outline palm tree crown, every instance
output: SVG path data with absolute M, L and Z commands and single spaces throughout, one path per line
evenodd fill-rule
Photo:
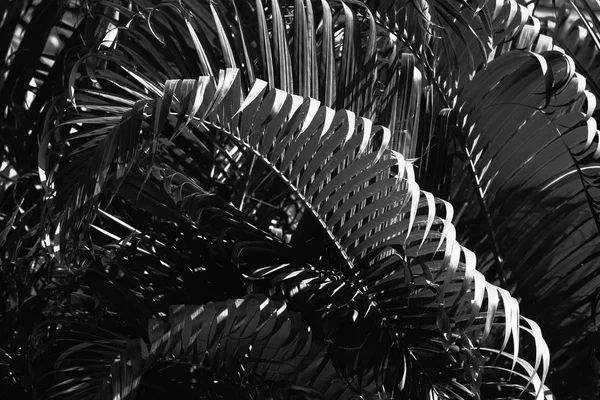
M 593 65 L 565 39 L 571 31 L 551 17 L 539 20 L 532 6 L 513 0 L 467 1 L 453 0 L 396 2 L 345 0 L 166 1 L 142 0 L 98 1 L 12 1 L 0 6 L 0 53 L 5 61 L 0 86 L 5 184 L 2 189 L 3 300 L 0 349 L 0 391 L 16 398 L 161 398 L 175 394 L 184 398 L 417 399 L 593 398 L 597 393 L 596 318 L 599 245 L 599 145 Z M 588 42 L 597 37 L 598 19 L 582 14 Z

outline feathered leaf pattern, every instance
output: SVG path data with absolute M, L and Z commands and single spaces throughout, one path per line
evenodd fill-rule
M 36 391 L 40 398 L 161 398 L 179 392 L 214 398 L 552 398 L 543 381 L 562 387 L 568 369 L 596 348 L 598 200 L 598 131 L 592 116 L 596 108 L 590 79 L 595 55 L 581 50 L 596 39 L 590 28 L 597 20 L 555 26 L 532 15 L 533 8 L 516 1 L 309 1 L 305 0 L 173 1 L 134 0 L 127 2 L 61 2 L 55 11 L 47 1 L 0 5 L 0 49 L 8 69 L 0 78 L 7 155 L 17 148 L 21 153 L 7 161 L 21 174 L 27 170 L 39 131 L 38 172 L 44 194 L 42 210 L 15 190 L 13 207 L 0 216 L 25 227 L 1 229 L 0 242 L 9 243 L 23 231 L 32 236 L 39 231 L 24 224 L 40 215 L 42 238 L 28 253 L 43 250 L 52 256 L 38 272 L 40 261 L 30 262 L 38 283 L 21 283 L 18 274 L 26 262 L 13 256 L 3 270 L 11 311 L 41 310 L 23 326 L 38 326 L 31 355 L 36 361 Z M 16 363 L 7 361 L 27 340 L 0 354 L 0 373 Z M 555 364 L 550 370 L 550 354 L 537 322 L 549 336 Z M 33 42 L 59 43 L 53 55 Z M 4 330 L 25 337 L 12 321 Z M 23 75 L 20 70 L 28 59 L 34 64 Z M 575 57 L 565 56 L 548 35 Z M 51 99 L 40 119 L 41 104 Z
M 456 232 L 451 222 L 453 211 L 451 205 L 419 189 L 411 163 L 400 154 L 386 150 L 390 140 L 390 131 L 344 110 L 336 112 L 312 99 L 289 94 L 258 80 L 245 97 L 238 70 L 221 71 L 219 81 L 207 76 L 194 81 L 166 81 L 163 95 L 155 100 L 138 100 L 132 110 L 144 109 L 148 116 L 138 121 L 139 112 L 125 113 L 112 129 L 121 139 L 145 126 L 139 135 L 150 138 L 139 149 L 124 152 L 121 144 L 115 146 L 113 154 L 139 155 L 154 147 L 154 141 L 166 140 L 157 128 L 169 121 L 174 128 L 172 138 L 192 127 L 206 135 L 217 134 L 229 136 L 243 152 L 254 157 L 277 175 L 302 202 L 305 218 L 314 218 L 341 256 L 342 265 L 322 267 L 313 263 L 266 263 L 259 269 L 250 261 L 256 242 L 242 243 L 236 249 L 237 262 L 256 290 L 264 290 L 275 299 L 284 300 L 296 309 L 317 317 L 317 332 L 337 349 L 331 356 L 333 365 L 341 376 L 356 382 L 352 388 L 374 395 L 379 386 L 373 383 L 382 378 L 392 392 L 405 390 L 406 364 L 420 365 L 426 371 L 432 368 L 433 358 L 421 349 L 433 346 L 449 355 L 477 352 L 477 343 L 484 343 L 495 326 L 505 327 L 500 355 L 511 354 L 505 348 L 512 342 L 512 358 L 518 360 L 520 333 L 528 332 L 536 340 L 536 367 L 526 367 L 523 377 L 530 374 L 532 380 L 523 386 L 534 397 L 543 389 L 534 372 L 539 366 L 546 375 L 549 355 L 537 329 L 520 331 L 518 305 L 506 291 L 489 284 L 475 268 L 475 255 L 456 242 Z M 216 196 L 169 167 L 153 164 L 149 174 L 161 182 L 170 196 L 196 224 L 201 224 L 208 198 Z M 444 393 L 463 392 L 468 383 L 464 374 L 454 371 L 450 379 L 430 388 Z M 371 340 L 388 342 L 389 352 L 373 355 L 360 351 Z M 345 337 L 341 327 L 359 322 L 372 328 L 352 339 Z M 115 155 L 117 172 L 121 165 L 146 165 L 142 158 L 123 157 L 128 162 L 121 162 Z M 80 189 L 92 197 L 76 195 L 75 199 L 89 205 L 97 189 L 89 187 Z M 480 364 L 465 369 L 474 383 L 480 379 Z M 429 384 L 412 376 L 410 390 L 424 390 Z M 103 151 L 104 143 L 114 143 L 110 133 L 100 141 L 96 151 Z M 418 326 L 422 336 L 411 333 L 411 326 Z M 70 215 L 65 215 L 64 226 L 71 226 Z M 78 99 L 78 107 L 85 109 L 89 105 Z M 115 179 L 124 180 L 126 175 L 115 172 Z M 505 369 L 520 368 L 522 360 Z M 223 202 L 220 208 L 232 207 Z

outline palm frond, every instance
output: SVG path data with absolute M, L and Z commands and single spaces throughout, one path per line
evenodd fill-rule
M 421 64 L 430 84 L 433 84 L 443 103 L 442 107 L 454 107 L 455 97 L 476 72 L 497 56 L 513 49 L 543 52 L 552 48 L 552 38 L 542 33 L 540 21 L 523 5 L 515 1 L 499 1 L 475 2 L 452 1 L 418 2 L 369 2 L 370 6 L 377 10 L 377 23 L 385 30 L 392 33 L 397 47 L 415 55 Z
M 595 330 L 595 324 L 590 315 L 590 302 L 583 299 L 593 296 L 600 222 L 598 215 L 598 132 L 595 119 L 591 118 L 595 108 L 595 97 L 585 90 L 585 81 L 576 71 L 573 61 L 560 52 L 550 52 L 538 54 L 512 52 L 495 59 L 470 82 L 460 96 L 458 119 L 462 125 L 462 138 L 469 175 L 458 169 L 454 177 L 454 190 L 450 200 L 478 210 L 478 218 L 463 214 L 457 225 L 464 234 L 460 239 L 481 254 L 481 271 L 504 282 L 514 295 L 521 300 L 525 314 L 541 322 L 552 349 L 557 351 L 575 337 L 588 335 L 588 329 Z M 542 310 L 534 305 L 541 302 L 550 307 Z M 554 358 L 559 365 L 567 363 L 566 359 Z M 535 237 L 536 245 L 524 244 Z M 496 85 L 499 80 L 507 85 Z M 570 357 L 563 352 L 561 357 Z
M 574 60 L 578 70 L 587 80 L 588 89 L 594 93 L 596 97 L 600 96 L 600 69 L 597 64 L 600 50 L 600 22 L 594 8 L 594 2 L 590 1 L 573 2 L 569 1 L 554 9 L 555 17 L 546 17 L 542 20 L 548 32 Z
M 138 236 L 169 227 L 178 239 L 191 234 L 204 263 L 223 268 L 211 278 L 235 277 L 234 289 L 212 295 L 238 299 L 246 285 L 308 318 L 316 335 L 330 343 L 324 368 L 342 379 L 335 396 L 343 397 L 352 390 L 374 396 L 381 384 L 391 393 L 421 397 L 471 398 L 480 392 L 486 398 L 541 396 L 549 356 L 537 326 L 520 317 L 517 302 L 475 270 L 474 255 L 457 243 L 464 243 L 480 256 L 479 268 L 494 282 L 506 283 L 527 314 L 539 322 L 545 317 L 553 348 L 562 383 L 568 367 L 589 362 L 571 355 L 595 348 L 597 213 L 597 130 L 591 117 L 596 102 L 575 70 L 582 67 L 558 51 L 547 52 L 553 45 L 529 10 L 514 1 L 421 3 L 272 1 L 224 2 L 170 2 L 155 6 L 152 1 L 136 0 L 129 8 L 104 3 L 97 5 L 90 43 L 96 46 L 76 64 L 68 81 L 70 107 L 60 98 L 49 111 L 39 157 L 49 216 L 44 243 L 64 266 L 79 269 L 105 244 L 139 263 L 167 261 L 147 268 L 154 274 L 178 277 L 159 286 L 171 297 L 136 310 L 137 283 L 149 294 L 155 282 L 111 252 L 109 264 L 128 275 L 128 282 L 105 279 L 93 289 L 111 298 L 111 309 L 140 325 L 145 318 L 155 318 L 167 304 L 204 304 L 212 298 L 192 295 L 177 279 L 193 276 L 177 266 L 192 256 L 174 256 L 183 245 L 159 233 L 161 245 Z M 416 183 L 462 207 L 455 212 L 449 204 L 420 189 Z M 378 343 L 388 343 L 391 351 L 368 352 Z M 533 310 L 540 300 L 556 307 Z M 354 325 L 364 327 L 351 336 L 346 333 Z M 564 324 L 549 321 L 552 311 Z M 531 365 L 518 357 L 531 355 Z M 137 227 L 132 216 L 145 220 Z
M 486 283 L 482 275 L 475 270 L 475 256 L 455 242 L 451 205 L 419 190 L 411 163 L 398 153 L 389 154 L 385 151 L 390 139 L 389 131 L 345 110 L 335 112 L 313 100 L 292 95 L 277 89 L 268 90 L 267 82 L 258 81 L 244 97 L 238 70 L 228 70 L 221 73 L 218 83 L 209 76 L 194 81 L 166 81 L 164 94 L 155 100 L 140 99 L 117 121 L 102 117 L 90 118 L 84 123 L 112 124 L 114 133 L 102 138 L 96 148 L 105 164 L 90 173 L 96 183 L 76 187 L 65 204 L 75 201 L 83 211 L 76 218 L 84 217 L 99 189 L 107 178 L 111 159 L 117 159 L 117 165 L 145 165 L 140 155 L 153 147 L 152 140 L 158 140 L 158 132 L 149 136 L 143 133 L 169 120 L 176 127 L 185 122 L 208 135 L 218 132 L 236 142 L 238 148 L 265 164 L 303 203 L 305 219 L 313 217 L 340 256 L 341 264 L 326 267 L 333 275 L 315 270 L 310 265 L 273 263 L 258 269 L 247 261 L 244 273 L 251 278 L 266 281 L 266 288 L 276 286 L 278 290 L 267 289 L 267 293 L 286 300 L 302 310 L 319 313 L 324 321 L 319 330 L 340 349 L 355 346 L 366 339 L 358 335 L 358 342 L 346 343 L 339 328 L 349 318 L 377 326 L 383 333 L 370 338 L 389 337 L 391 349 L 398 348 L 403 359 L 405 352 L 415 357 L 424 339 L 414 337 L 405 343 L 400 339 L 407 326 L 418 326 L 428 339 L 424 342 L 446 349 L 457 347 L 459 353 L 477 351 L 474 342 L 485 341 L 494 325 L 504 326 L 504 343 L 499 350 L 502 355 L 512 337 L 514 358 L 519 355 L 519 312 L 515 302 L 507 292 Z M 197 225 L 203 220 L 203 199 L 215 198 L 195 182 L 168 167 L 153 168 L 150 173 L 162 182 L 171 197 Z M 355 374 L 383 373 L 380 366 L 402 365 L 407 363 L 388 360 L 389 352 L 374 358 L 356 350 L 352 355 L 361 369 L 341 370 L 342 376 L 356 380 Z M 470 384 L 463 374 L 455 372 L 454 378 L 439 384 L 416 381 L 412 384 L 448 394 Z M 132 134 L 154 138 L 132 152 L 125 138 Z M 74 225 L 68 211 L 55 208 L 62 220 L 63 237 L 67 237 Z M 393 375 L 391 389 L 404 390 L 404 377 L 402 373 Z M 536 359 L 547 370 L 547 353 L 538 346 Z M 240 243 L 237 249 L 238 266 L 240 251 L 251 254 L 253 245 Z M 168 100 L 175 113 L 162 113 L 159 108 L 168 106 Z M 60 180 L 61 168 L 50 176 L 50 182 Z M 534 379 L 533 395 L 543 387 Z M 116 180 L 125 180 L 126 173 L 115 172 Z M 87 109 L 86 102 L 76 101 L 78 108 Z M 354 389 L 363 388 L 362 375 Z M 338 370 L 345 364 L 333 358 Z M 323 296 L 328 293 L 329 304 L 323 305 Z M 315 286 L 300 283 L 315 280 Z M 115 149 L 106 154 L 107 145 Z M 437 216 L 438 206 L 444 217 Z M 152 110 L 153 117 L 143 117 Z M 344 350 L 339 356 L 349 357 Z
M 70 67 L 70 56 L 69 52 L 81 45 L 80 9 L 71 0 L 61 0 L 57 2 L 6 1 L 0 8 L 3 18 L 0 27 L 0 56 L 2 60 L 2 73 L 0 77 L 0 107 L 2 111 L 2 122 L 0 126 L 2 130 L 2 155 L 21 175 L 35 170 L 35 164 L 30 156 L 30 151 L 37 146 L 38 125 L 43 123 L 39 116 L 45 104 L 64 89 L 63 71 Z

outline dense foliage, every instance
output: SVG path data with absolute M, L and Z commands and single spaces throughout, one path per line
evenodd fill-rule
M 600 136 L 594 117 L 600 82 L 600 24 L 591 3 L 557 5 L 551 16 L 542 16 L 536 5 L 512 0 L 359 1 L 261 0 L 236 1 L 180 0 L 11 0 L 0 3 L 0 128 L 2 147 L 0 295 L 5 305 L 0 311 L 0 397 L 14 399 L 236 398 L 247 399 L 415 399 L 596 398 L 600 392 L 600 338 L 597 332 L 600 259 Z

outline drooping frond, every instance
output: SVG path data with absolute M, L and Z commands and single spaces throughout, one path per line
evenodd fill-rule
M 557 4 L 550 11 L 551 16 L 544 16 L 541 20 L 549 35 L 572 57 L 576 64 L 577 71 L 587 79 L 588 89 L 594 93 L 596 97 L 600 96 L 600 69 L 599 65 L 600 47 L 600 22 L 597 12 L 597 3 L 590 1 L 566 1 Z
M 156 316 L 169 304 L 202 304 L 213 299 L 241 298 L 245 287 L 286 304 L 312 322 L 311 328 L 330 344 L 326 376 L 341 376 L 342 397 L 354 390 L 373 396 L 381 386 L 417 397 L 470 398 L 479 386 L 484 398 L 533 396 L 543 381 L 548 355 L 537 327 L 519 318 L 518 305 L 508 292 L 491 285 L 475 267 L 474 255 L 458 244 L 459 240 L 475 251 L 488 278 L 509 284 L 530 317 L 550 311 L 533 309 L 534 298 L 555 301 L 556 282 L 567 282 L 559 291 L 570 299 L 556 308 L 562 316 L 576 310 L 565 329 L 550 321 L 550 334 L 584 349 L 594 340 L 595 292 L 596 185 L 594 99 L 586 91 L 569 58 L 556 52 L 537 54 L 551 48 L 552 40 L 540 33 L 539 21 L 517 2 L 381 4 L 370 8 L 360 2 L 256 1 L 232 2 L 167 2 L 156 6 L 153 1 L 137 0 L 128 8 L 101 2 L 88 11 L 99 18 L 87 31 L 92 50 L 77 63 L 68 81 L 71 106 L 49 114 L 39 156 L 49 218 L 44 243 L 62 265 L 52 270 L 67 275 L 93 259 L 97 268 L 90 276 L 102 277 L 93 288 L 112 311 L 138 324 Z M 188 278 L 210 292 L 206 277 L 222 283 L 231 276 L 231 289 L 192 295 Z M 455 213 L 448 203 L 420 189 L 414 182 L 461 207 Z M 555 356 L 561 365 L 570 365 L 568 349 Z M 114 268 L 128 279 L 115 280 L 103 268 Z M 512 356 L 533 353 L 533 366 Z M 225 66 L 241 68 L 237 75 L 230 71 L 213 80 Z M 201 264 L 193 274 L 183 267 L 192 260 Z M 20 222 L 20 209 L 13 207 L 7 217 Z M 547 280 L 544 264 L 557 273 Z M 168 294 L 154 299 L 153 290 Z
M 252 158 L 276 175 L 300 200 L 304 208 L 304 219 L 313 219 L 337 251 L 342 264 L 319 266 L 319 258 L 300 263 L 289 263 L 284 259 L 253 264 L 251 256 L 257 242 L 240 242 L 233 250 L 239 266 L 255 287 L 307 313 L 319 316 L 318 331 L 337 348 L 332 361 L 340 374 L 353 382 L 352 388 L 373 394 L 381 388 L 364 377 L 372 375 L 375 383 L 382 378 L 391 392 L 407 390 L 432 390 L 449 395 L 459 390 L 466 399 L 470 390 L 476 391 L 481 365 L 472 365 L 464 374 L 457 363 L 448 378 L 424 379 L 437 365 L 431 349 L 447 353 L 447 363 L 456 354 L 477 352 L 477 343 L 484 342 L 494 326 L 503 327 L 503 345 L 497 350 L 502 354 L 511 354 L 506 347 L 511 342 L 513 357 L 518 360 L 520 334 L 518 305 L 507 292 L 485 282 L 485 277 L 475 270 L 475 256 L 456 242 L 456 234 L 451 222 L 452 206 L 418 189 L 411 163 L 400 154 L 386 152 L 390 132 L 346 110 L 336 112 L 312 99 L 292 95 L 277 89 L 268 90 L 267 82 L 257 81 L 246 96 L 237 69 L 221 72 L 219 82 L 210 77 L 184 81 L 167 81 L 159 97 L 136 101 L 119 119 L 100 116 L 77 120 L 85 126 L 102 126 L 104 133 L 96 146 L 89 149 L 96 156 L 81 161 L 85 185 L 75 184 L 72 193 L 64 198 L 68 209 L 57 202 L 53 207 L 59 217 L 62 240 L 77 231 L 79 222 L 94 205 L 103 187 L 109 180 L 118 186 L 127 180 L 127 169 L 148 168 L 149 178 L 164 182 L 166 192 L 196 225 L 204 223 L 203 201 L 194 200 L 213 196 L 194 181 L 160 164 L 161 154 L 155 154 L 155 161 L 148 166 L 146 153 L 158 142 L 173 140 L 182 133 L 232 140 L 245 155 L 245 161 Z M 529 330 L 536 343 L 536 366 L 522 373 L 533 378 L 528 391 L 533 397 L 542 389 L 533 372 L 540 366 L 546 374 L 548 355 L 536 329 Z M 399 349 L 393 359 L 388 351 L 372 357 L 360 350 L 365 340 L 384 339 L 391 344 L 385 348 Z M 405 373 L 385 375 L 408 363 L 422 373 L 411 376 L 411 389 L 407 387 Z M 367 327 L 348 342 L 342 328 L 351 321 Z M 61 182 L 64 173 L 60 163 L 48 182 Z M 81 111 L 90 108 L 83 97 L 74 102 Z M 174 127 L 170 137 L 162 135 L 166 123 Z M 349 365 L 361 365 L 360 369 L 347 367 L 348 356 L 356 360 Z M 74 216 L 68 210 L 84 210 Z M 105 160 L 98 169 L 96 159 Z M 131 135 L 141 138 L 131 142 Z
M 81 9 L 71 0 L 33 2 L 6 0 L 0 7 L 1 22 L 0 27 L 0 58 L 2 64 L 0 78 L 0 123 L 1 140 L 0 155 L 22 174 L 35 170 L 35 162 L 31 157 L 31 151 L 37 147 L 37 137 L 42 122 L 39 117 L 43 107 L 65 88 L 63 77 L 64 70 L 69 68 L 70 55 L 66 53 L 73 48 L 82 44 L 81 36 L 80 17 Z
M 422 65 L 429 83 L 434 85 L 446 106 L 454 106 L 455 97 L 476 72 L 498 55 L 514 50 L 530 50 L 541 52 L 552 48 L 552 38 L 541 33 L 540 21 L 525 6 L 514 0 L 502 1 L 444 1 L 371 2 L 373 7 L 377 6 L 376 11 L 378 24 L 391 33 L 396 46 L 415 55 Z M 407 48 L 399 45 L 398 41 L 403 43 Z
M 502 281 L 521 302 L 525 314 L 542 322 L 542 328 L 551 338 L 549 344 L 554 351 L 556 363 L 563 366 L 571 356 L 562 352 L 568 338 L 590 336 L 588 329 L 595 330 L 595 317 L 591 309 L 597 284 L 595 277 L 598 263 L 598 236 L 600 232 L 598 177 L 599 135 L 595 120 L 591 117 L 596 107 L 595 97 L 585 89 L 585 79 L 577 73 L 572 59 L 559 52 L 547 52 L 540 55 L 526 52 L 511 52 L 496 59 L 485 69 L 478 73 L 459 96 L 457 117 L 459 137 L 467 158 L 466 168 L 457 169 L 453 178 L 451 201 L 464 204 L 465 211 L 458 223 L 465 244 L 475 249 L 481 257 L 481 271 Z

